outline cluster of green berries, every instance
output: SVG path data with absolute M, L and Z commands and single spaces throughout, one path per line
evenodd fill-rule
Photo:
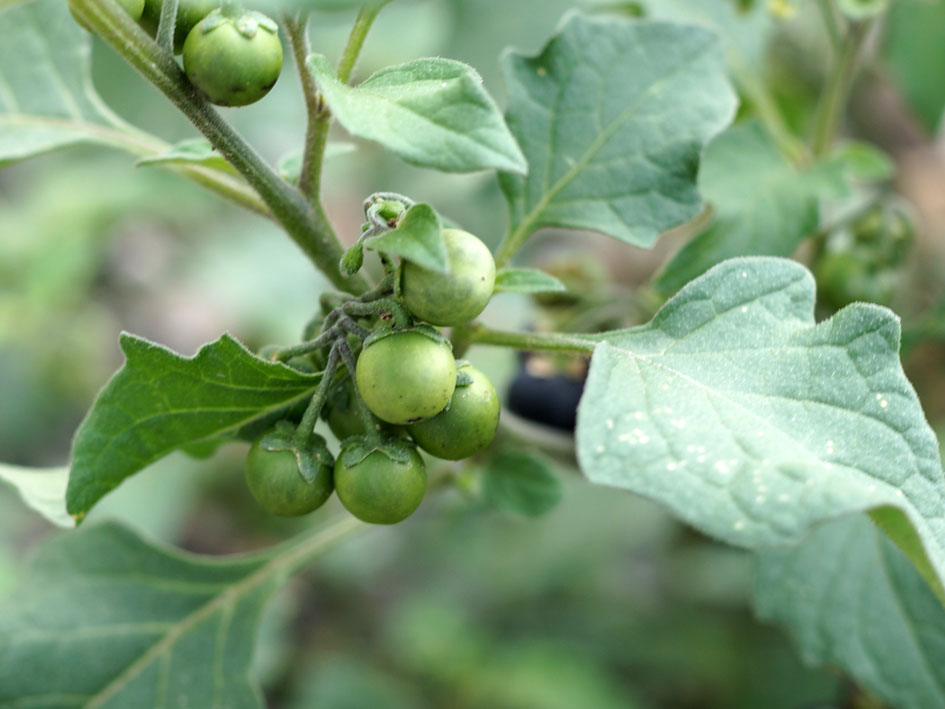
M 410 316 L 409 326 L 390 328 L 380 316 L 360 320 L 362 324 L 375 329 L 361 342 L 353 372 L 339 370 L 328 388 L 321 414 L 342 446 L 332 464 L 323 439 L 314 437 L 319 459 L 318 472 L 307 479 L 300 472 L 297 453 L 267 445 L 265 435 L 254 444 L 247 459 L 246 473 L 250 490 L 262 506 L 276 515 L 303 515 L 322 505 L 334 489 L 343 505 L 355 516 L 369 523 L 392 524 L 407 518 L 420 504 L 427 486 L 426 466 L 417 448 L 445 460 L 461 460 L 479 453 L 491 443 L 499 424 L 500 404 L 495 388 L 484 374 L 465 362 L 455 360 L 450 343 L 434 326 L 461 326 L 479 315 L 492 297 L 496 267 L 489 249 L 475 236 L 459 229 L 444 229 L 443 234 L 450 266 L 450 273 L 438 273 L 408 261 L 401 263 L 396 299 Z M 324 352 L 314 353 L 324 361 Z
M 221 106 L 244 106 L 262 99 L 275 84 L 280 74 L 283 61 L 283 51 L 276 22 L 259 12 L 245 10 L 227 1 L 221 6 L 220 0 L 179 0 L 173 43 L 175 54 L 182 54 L 183 68 L 190 82 L 208 101 Z M 153 36 L 157 33 L 163 0 L 117 0 L 124 10 Z M 78 16 L 79 24 L 86 26 Z

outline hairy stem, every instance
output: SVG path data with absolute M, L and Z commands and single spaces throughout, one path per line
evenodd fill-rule
M 337 75 L 342 83 L 348 83 L 359 55 L 372 24 L 383 7 L 389 0 L 383 2 L 376 2 L 363 6 L 358 14 L 337 67 Z
M 814 157 L 822 157 L 831 147 L 836 137 L 850 90 L 855 76 L 858 57 L 871 23 L 865 21 L 858 23 L 850 23 L 843 39 L 839 54 L 824 87 L 818 107 L 811 147 Z
M 324 131 L 325 135 L 321 137 L 316 130 L 317 118 L 321 114 L 323 107 L 314 78 L 307 67 L 306 60 L 311 51 L 307 31 L 309 13 L 301 13 L 294 17 L 285 17 L 283 21 L 294 61 L 299 77 L 308 118 L 302 164 L 298 183 L 299 190 L 313 202 L 317 201 L 319 193 L 312 191 L 313 169 L 320 171 L 320 165 L 313 168 L 313 156 L 323 144 L 323 139 L 327 138 L 327 123 Z
M 470 344 L 482 344 L 528 350 L 565 351 L 563 352 L 592 353 L 597 344 L 594 340 L 578 334 L 516 332 L 495 330 L 475 324 L 466 328 L 465 334 Z
M 286 362 L 296 356 L 302 356 L 326 346 L 338 337 L 338 333 L 334 327 L 323 332 L 317 337 L 306 342 L 279 350 L 277 354 L 277 360 L 281 362 Z
M 190 84 L 171 54 L 160 47 L 112 0 L 74 0 L 72 7 L 110 46 L 169 98 L 246 180 L 270 209 L 274 217 L 299 246 L 339 289 L 358 294 L 368 289 L 368 283 L 358 275 L 346 279 L 337 268 L 344 251 L 322 209 L 312 207 L 299 192 L 279 177 Z
M 333 346 L 331 350 L 319 384 L 299 424 L 296 435 L 300 443 L 307 443 L 312 439 L 318 419 L 327 397 L 329 389 L 336 373 L 340 357 L 337 345 Z
M 299 179 L 299 187 L 313 204 L 317 204 L 321 193 L 322 165 L 325 159 L 325 146 L 328 142 L 328 130 L 331 126 L 331 112 L 321 99 L 315 93 L 316 101 L 310 104 L 306 97 L 306 107 L 308 111 L 308 129 L 305 136 L 305 154 L 302 160 L 302 173 Z M 371 26 L 386 2 L 379 2 L 374 4 L 364 6 L 358 14 L 338 64 L 338 78 L 344 83 L 348 82 Z M 299 73 L 311 75 L 303 58 L 299 66 Z M 301 29 L 304 38 L 304 25 Z M 296 56 L 296 64 L 300 60 Z M 306 49 L 305 56 L 309 55 Z

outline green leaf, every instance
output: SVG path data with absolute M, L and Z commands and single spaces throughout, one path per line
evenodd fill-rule
M 91 85 L 90 36 L 76 24 L 69 12 L 67 3 L 60 0 L 34 0 L 0 10 L 0 99 L 0 167 L 28 158 L 82 143 L 95 143 L 127 148 L 128 137 L 120 123 L 103 104 Z
M 660 292 L 672 292 L 726 258 L 753 255 L 789 256 L 819 222 L 817 193 L 820 182 L 811 179 L 809 172 L 798 170 L 785 159 L 761 127 L 755 122 L 732 127 L 711 142 L 703 158 L 699 179 L 700 191 L 714 209 L 714 223 L 684 246 L 668 264 L 655 283 Z
M 151 544 L 117 523 L 89 527 L 53 538 L 42 546 L 21 586 L 0 603 L 0 707 L 225 707 L 235 709 L 262 707 L 261 692 L 249 674 L 261 611 L 269 597 L 291 572 L 357 524 L 346 520 L 339 525 L 313 533 L 272 552 L 222 560 L 177 552 Z
M 76 435 L 67 495 L 68 512 L 79 522 L 98 500 L 125 479 L 173 450 L 209 439 L 229 435 L 257 420 L 264 419 L 311 394 L 321 376 L 304 374 L 284 365 L 257 358 L 228 334 L 203 347 L 194 357 L 185 357 L 146 340 L 124 333 L 119 340 L 127 361 L 100 393 Z
M 891 179 L 895 173 L 895 164 L 889 155 L 873 144 L 859 141 L 848 141 L 835 150 L 828 160 L 837 162 L 842 166 L 848 178 L 852 180 L 870 182 L 879 182 Z
M 936 439 L 898 360 L 900 320 L 886 308 L 857 302 L 818 325 L 813 321 L 814 283 L 810 273 L 796 262 L 770 258 L 745 258 L 727 261 L 686 286 L 665 304 L 648 325 L 600 335 L 578 413 L 577 446 L 580 466 L 590 481 L 627 490 L 661 501 L 701 531 L 738 546 L 759 547 L 797 543 L 818 523 L 853 512 L 890 506 L 905 513 L 937 578 L 945 578 L 945 482 Z
M 861 684 L 895 707 L 945 707 L 945 609 L 899 549 L 862 515 L 829 523 L 814 531 L 802 544 L 787 550 L 757 554 L 755 591 L 757 612 L 762 619 L 785 626 L 792 635 L 809 663 L 839 665 Z
M 341 84 L 325 56 L 314 54 L 308 58 L 308 64 L 331 111 L 345 129 L 353 135 L 378 142 L 408 162 L 449 172 L 465 172 L 492 168 L 522 173 L 526 170 L 525 160 L 493 100 L 482 86 L 482 79 L 471 67 L 456 61 L 439 58 L 420 59 L 381 70 L 356 87 Z
M 508 292 L 532 294 L 556 292 L 562 292 L 567 289 L 560 280 L 539 270 L 530 268 L 505 268 L 499 270 L 496 275 L 495 286 L 495 292 Z
M 912 111 L 928 131 L 934 132 L 941 122 L 945 108 L 945 45 L 942 41 L 942 28 L 945 24 L 945 2 L 894 2 L 885 23 L 883 37 L 885 62 L 899 91 Z
M 536 454 L 524 451 L 506 450 L 489 459 L 482 470 L 484 496 L 493 506 L 530 517 L 538 517 L 549 511 L 559 503 L 562 495 L 561 483 L 548 461 Z
M 501 186 L 512 208 L 512 233 L 521 239 L 541 227 L 560 227 L 598 231 L 635 245 L 650 246 L 660 232 L 686 221 L 698 212 L 701 202 L 695 183 L 700 154 L 706 142 L 732 119 L 736 99 L 726 77 L 722 52 L 714 35 L 704 29 L 660 22 L 629 22 L 615 19 L 593 20 L 573 13 L 537 57 L 509 53 L 503 61 L 511 98 L 507 119 L 528 160 L 529 176 L 500 175 Z
M 76 522 L 66 513 L 65 494 L 68 477 L 68 467 L 42 469 L 21 467 L 0 463 L 0 480 L 12 485 L 19 493 L 25 503 L 52 523 L 62 527 L 73 527 Z
M 415 204 L 406 211 L 395 229 L 374 237 L 366 238 L 363 243 L 366 248 L 397 255 L 422 267 L 440 273 L 448 273 L 450 266 L 445 245 L 443 241 L 441 222 L 435 210 L 427 204 Z
M 221 154 L 214 150 L 207 139 L 198 138 L 184 141 L 172 146 L 165 152 L 138 160 L 137 164 L 142 166 L 147 165 L 178 165 L 182 164 L 199 165 L 227 172 L 234 175 L 238 174 Z

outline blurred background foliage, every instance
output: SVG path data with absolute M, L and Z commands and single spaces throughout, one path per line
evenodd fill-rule
M 581 484 L 570 461 L 568 436 L 552 435 L 565 490 L 561 504 L 537 521 L 502 512 L 455 490 L 395 529 L 374 529 L 337 549 L 283 592 L 267 613 L 256 664 L 271 706 L 291 709 L 385 707 L 736 707 L 871 706 L 871 700 L 829 669 L 805 668 L 783 634 L 754 622 L 748 600 L 752 569 L 748 555 L 705 541 L 650 503 Z M 325 284 L 274 224 L 233 207 L 156 167 L 134 167 L 125 155 L 83 148 L 34 159 L 0 173 L 0 461 L 24 465 L 59 465 L 67 461 L 71 435 L 97 391 L 121 362 L 116 335 L 127 330 L 188 353 L 227 330 L 251 347 L 296 341 Z M 897 169 L 884 194 L 897 195 L 915 244 L 867 263 L 866 286 L 886 278 L 891 286 L 881 292 L 904 318 L 907 367 L 934 425 L 945 416 L 943 241 L 945 234 L 945 154 L 939 129 L 945 97 L 945 3 L 896 0 L 868 51 L 870 57 L 850 103 L 847 131 L 888 151 Z M 154 537 L 200 552 L 229 553 L 270 545 L 308 522 L 273 520 L 255 507 L 242 484 L 242 446 L 228 446 L 208 462 L 174 455 L 128 481 L 91 515 L 122 518 Z M 815 0 L 777 3 L 675 0 L 645 3 L 585 3 L 582 8 L 706 21 L 719 27 L 731 51 L 735 79 L 748 63 L 796 134 L 809 134 L 829 52 Z M 370 35 L 357 75 L 423 55 L 443 55 L 473 64 L 501 105 L 505 98 L 498 55 L 508 46 L 534 53 L 573 3 L 560 0 L 396 0 Z M 495 247 L 505 226 L 505 207 L 492 174 L 445 175 L 408 166 L 371 144 L 359 143 L 356 150 L 330 159 L 324 182 L 330 215 L 347 242 L 359 234 L 361 200 L 373 191 L 393 189 L 430 203 Z M 641 322 L 660 302 L 644 284 L 688 234 L 670 234 L 650 253 L 593 235 L 550 233 L 532 242 L 527 255 L 614 307 L 596 326 Z M 171 142 L 193 137 L 194 131 L 170 105 L 97 41 L 93 69 L 98 91 L 121 116 Z M 274 163 L 299 147 L 304 131 L 304 112 L 293 69 L 289 66 L 266 101 L 225 115 Z M 52 530 L 0 486 L 0 592 L 14 582 L 31 548 Z M 541 309 L 525 298 L 503 294 L 488 309 L 484 320 L 499 327 L 529 327 L 574 316 L 565 302 Z M 312 46 L 333 59 L 343 44 L 353 12 L 317 13 L 312 22 Z M 479 349 L 470 355 L 505 390 L 520 366 L 513 352 Z M 862 246 L 862 232 L 888 228 L 888 208 L 870 226 L 851 225 L 828 235 L 828 251 L 853 252 Z M 862 293 L 838 293 L 821 272 L 824 315 Z M 757 113 L 756 98 L 743 82 L 743 115 Z

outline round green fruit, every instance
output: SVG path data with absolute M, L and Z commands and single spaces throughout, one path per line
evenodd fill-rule
M 220 0 L 178 0 L 178 6 L 174 36 L 174 54 L 180 54 L 187 36 L 194 27 L 205 17 L 220 6 Z M 152 36 L 156 35 L 160 19 L 162 4 L 162 0 L 144 0 L 142 14 L 138 23 Z
M 248 12 L 241 14 L 218 9 L 205 16 L 188 34 L 183 46 L 183 63 L 185 72 L 193 85 L 212 103 L 223 106 L 244 106 L 260 100 L 273 87 L 281 72 L 283 53 L 276 23 L 260 13 Z
M 472 456 L 487 447 L 494 437 L 498 426 L 500 411 L 500 403 L 493 385 L 483 373 L 469 365 L 463 365 L 459 370 L 467 374 L 473 381 L 465 386 L 457 386 L 447 408 L 432 418 L 409 427 L 409 432 L 419 446 L 436 457 L 449 460 L 458 460 Z
M 321 506 L 331 495 L 333 488 L 333 470 L 328 464 L 319 466 L 314 480 L 310 484 L 301 475 L 295 454 L 288 450 L 270 450 L 262 446 L 264 437 L 257 440 L 251 447 L 246 460 L 246 482 L 253 496 L 262 507 L 274 515 L 285 516 L 299 516 L 309 513 Z
M 144 10 L 145 0 L 116 0 L 122 8 L 132 19 L 136 21 L 140 19 Z M 72 3 L 69 2 L 70 10 L 73 17 L 80 26 L 87 31 L 92 32 L 92 28 L 87 25 L 84 20 L 79 17 L 72 8 Z
M 403 461 L 395 459 L 382 450 L 375 449 L 364 456 L 363 439 L 355 439 L 344 447 L 336 462 L 334 472 L 334 484 L 341 502 L 350 513 L 363 521 L 375 524 L 393 524 L 404 520 L 414 512 L 422 500 L 426 490 L 426 473 L 424 461 L 412 446 L 401 446 Z
M 356 369 L 356 382 L 358 391 L 372 413 L 382 420 L 394 424 L 410 424 L 434 416 L 444 409 L 449 402 L 454 390 L 456 381 L 456 365 L 449 345 L 414 331 L 402 331 L 380 338 L 364 347 L 358 359 Z
M 438 273 L 408 261 L 404 263 L 401 284 L 401 292 L 404 305 L 417 318 L 439 326 L 453 326 L 465 324 L 480 314 L 488 303 L 493 293 L 495 282 L 495 265 L 491 252 L 481 240 L 466 231 L 450 228 L 442 230 L 450 268 L 450 273 Z

